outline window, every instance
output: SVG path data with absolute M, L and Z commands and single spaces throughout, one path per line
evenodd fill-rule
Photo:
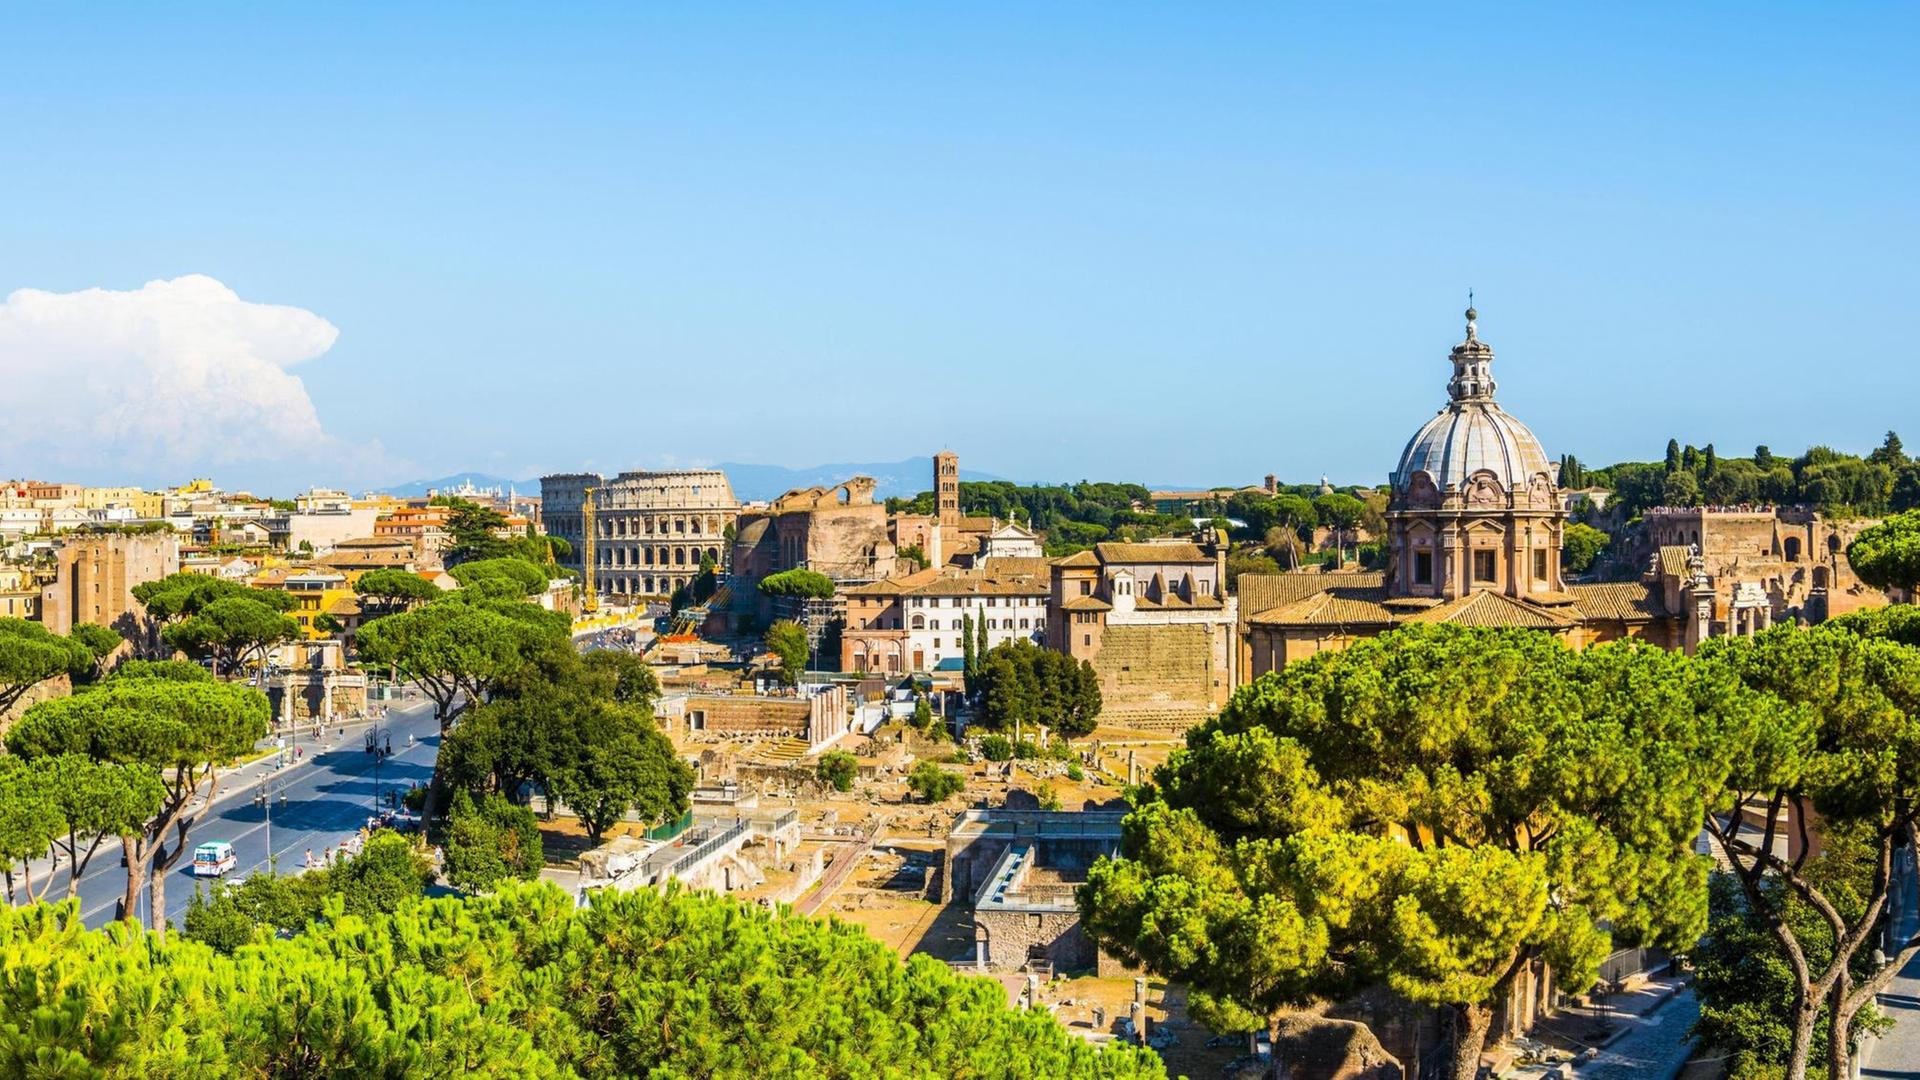
M 1433 581 L 1433 554 L 1429 551 L 1416 551 L 1414 555 L 1413 568 L 1413 580 L 1415 584 L 1430 585 Z
M 1496 578 L 1495 552 L 1488 550 L 1477 550 L 1473 553 L 1473 581 L 1478 582 L 1494 582 Z
M 1021 618 L 1019 621 L 1019 629 L 1029 629 L 1029 619 L 1025 618 Z
M 925 629 L 925 617 L 917 614 L 912 617 L 912 629 Z
M 1548 553 L 1544 548 L 1534 550 L 1534 575 L 1537 580 L 1546 580 L 1549 574 Z
M 1083 580 L 1079 582 L 1080 588 L 1080 595 L 1090 595 L 1091 589 L 1091 581 Z
M 938 660 L 939 656 L 938 650 L 941 648 L 942 640 L 936 637 L 933 641 L 933 646 L 936 651 L 935 656 L 936 660 Z
M 1083 634 L 1083 646 L 1090 646 L 1091 642 L 1091 638 L 1090 634 Z

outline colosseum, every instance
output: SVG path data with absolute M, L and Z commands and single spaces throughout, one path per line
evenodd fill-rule
M 695 577 L 703 557 L 723 566 L 728 545 L 727 534 L 740 508 L 723 471 L 697 470 L 626 471 L 609 480 L 592 473 L 559 474 L 541 477 L 543 520 L 548 533 L 566 540 L 573 550 L 563 565 L 580 572 L 584 547 L 583 504 L 588 488 L 594 491 L 598 589 L 602 594 L 620 598 L 666 597 Z

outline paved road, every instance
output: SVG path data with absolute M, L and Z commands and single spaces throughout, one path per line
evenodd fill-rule
M 267 841 L 270 830 L 273 854 L 281 871 L 297 871 L 308 849 L 319 859 L 328 845 L 336 846 L 356 832 L 374 810 L 376 791 L 429 782 L 439 740 L 430 702 L 395 704 L 381 730 L 391 732 L 394 754 L 378 763 L 364 749 L 365 727 L 327 728 L 317 748 L 308 735 L 298 739 L 304 754 L 300 762 L 274 773 L 266 762 L 222 778 L 218 798 L 210 813 L 203 813 L 191 832 L 189 844 L 223 839 L 233 844 L 239 861 L 235 878 L 267 867 L 269 855 Z M 109 842 L 95 855 L 79 885 L 82 911 L 86 923 L 97 926 L 112 920 L 127 883 L 118 842 Z M 190 854 L 176 864 L 166 883 L 167 915 L 177 926 L 195 890 Z M 253 794 L 264 784 L 271 793 L 269 812 L 253 804 Z M 65 896 L 65 867 L 48 892 L 49 900 Z M 417 740 L 410 749 L 405 743 L 409 733 Z M 284 791 L 288 801 L 282 808 L 277 797 Z
M 1677 1074 L 1692 1050 L 1689 1030 L 1699 1015 L 1698 1001 L 1691 989 L 1684 989 L 1645 1016 L 1623 1018 L 1632 1028 L 1589 1061 L 1571 1069 L 1572 1075 L 1579 1080 L 1664 1080 Z
M 1894 1020 L 1894 1027 L 1862 1053 L 1862 1077 L 1913 1077 L 1920 1074 L 1920 956 L 1915 956 L 1878 997 L 1879 1007 Z M 1891 893 L 1897 904 L 1894 940 L 1900 942 L 1910 939 L 1920 921 L 1920 898 L 1916 894 L 1913 866 L 1910 859 L 1902 858 L 1895 863 L 1896 879 Z

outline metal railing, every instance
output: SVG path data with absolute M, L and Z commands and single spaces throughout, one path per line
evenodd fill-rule
M 733 825 L 703 842 L 691 851 L 673 862 L 662 876 L 669 878 L 678 876 L 682 871 L 698 863 L 726 844 L 742 835 L 754 825 L 749 819 L 736 819 Z

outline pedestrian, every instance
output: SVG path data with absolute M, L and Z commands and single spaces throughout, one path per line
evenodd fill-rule
M 313 853 L 310 848 L 305 850 L 303 865 L 304 868 L 311 869 L 315 864 Z
M 323 859 L 323 865 L 331 866 L 334 860 L 334 848 L 329 844 L 324 850 Z
M 385 738 L 385 753 L 390 756 L 393 752 L 390 732 Z

